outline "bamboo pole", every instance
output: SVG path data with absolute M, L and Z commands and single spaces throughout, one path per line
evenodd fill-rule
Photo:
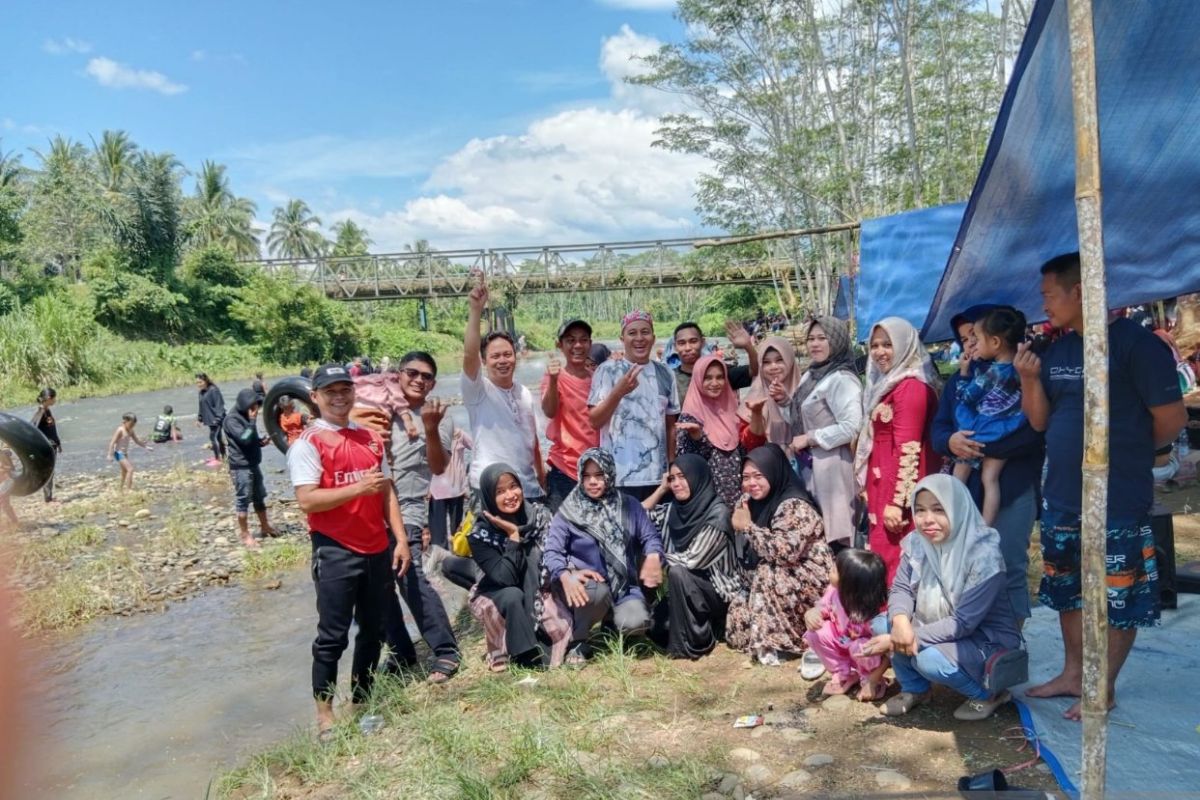
M 1081 544 L 1082 548 L 1083 642 L 1081 799 L 1100 800 L 1105 796 L 1108 686 L 1108 630 L 1106 584 L 1106 520 L 1109 462 L 1109 391 L 1106 282 L 1103 245 L 1102 202 L 1092 0 L 1068 0 L 1069 32 L 1076 152 L 1076 211 L 1081 260 L 1084 354 L 1084 442 Z
M 825 226 L 802 229 L 795 229 L 761 233 L 743 236 L 727 237 L 693 241 L 693 248 L 724 246 L 782 238 L 788 238 L 813 235 L 859 229 L 862 223 L 856 221 Z

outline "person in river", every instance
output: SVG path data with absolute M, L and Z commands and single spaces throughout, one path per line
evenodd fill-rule
M 724 636 L 728 605 L 746 590 L 746 578 L 735 557 L 729 507 L 722 499 L 709 463 L 701 455 L 686 452 L 675 459 L 659 488 L 643 504 L 661 533 L 665 548 L 667 598 L 655 607 L 653 636 L 661 642 L 665 640 L 667 652 L 671 657 L 696 659 L 710 652 Z M 672 498 L 669 504 L 659 504 L 669 490 Z
M 182 434 L 175 416 L 172 405 L 164 405 L 163 411 L 157 418 L 151 434 L 152 443 L 159 444 L 182 441 Z
M 593 448 L 580 455 L 580 483 L 567 497 L 551 523 L 543 558 L 553 587 L 574 615 L 571 649 L 566 658 L 567 665 L 581 666 L 588 656 L 587 640 L 591 627 L 610 617 L 616 630 L 625 635 L 637 635 L 646 632 L 652 619 L 643 589 L 655 589 L 662 583 L 662 562 L 664 554 L 661 536 L 638 500 L 616 489 L 616 467 L 612 455 L 602 448 Z
M 479 568 L 480 579 L 471 592 L 471 612 L 483 625 L 487 634 L 490 670 L 502 671 L 510 662 L 523 667 L 559 666 L 563 662 L 571 634 L 571 618 L 559 611 L 559 605 L 550 592 L 549 574 L 542 564 L 542 551 L 552 515 L 545 505 L 527 503 L 515 470 L 503 463 L 495 463 L 486 468 L 480 478 L 481 509 L 468 536 L 472 557 Z
M 209 379 L 206 373 L 196 373 L 196 384 L 199 394 L 199 407 L 196 425 L 208 428 L 211 453 L 210 457 L 206 462 L 206 466 L 213 467 L 219 466 L 226 456 L 226 447 L 221 428 L 226 412 L 225 402 L 219 387 Z
M 447 466 L 456 428 L 446 411 L 448 406 L 428 396 L 436 386 L 437 366 L 433 356 L 424 351 L 412 351 L 401 357 L 398 383 L 405 405 L 404 411 L 419 418 L 422 425 L 416 436 L 410 436 L 399 414 L 394 414 L 388 445 L 395 492 L 405 527 L 392 531 L 393 535 L 406 537 L 409 550 L 417 553 L 429 531 L 429 499 L 432 476 L 444 472 Z M 414 617 L 417 627 L 434 656 L 428 679 L 432 683 L 444 683 L 457 673 L 461 662 L 459 646 L 441 597 L 430 583 L 419 557 L 403 577 L 397 577 L 397 589 Z M 416 666 L 417 655 L 403 619 L 395 591 L 388 594 L 388 612 L 385 618 L 386 640 L 391 653 L 387 668 L 392 671 Z
M 381 649 L 382 616 L 394 579 L 405 574 L 413 561 L 406 537 L 399 537 L 393 547 L 389 545 L 388 531 L 405 529 L 385 455 L 385 446 L 381 435 L 352 423 L 349 417 L 354 405 L 354 384 L 345 366 L 327 363 L 314 372 L 310 397 L 321 414 L 287 451 L 287 464 L 299 507 L 306 514 L 312 543 L 312 575 L 317 597 L 318 629 L 312 648 L 312 684 L 320 740 L 329 740 L 334 723 L 333 700 L 336 689 L 339 658 L 347 647 L 351 622 L 358 623 L 351 674 L 352 701 L 359 704 L 368 698 Z
M 279 424 L 289 446 L 296 441 L 310 421 L 310 415 L 303 412 L 297 405 L 295 399 L 287 395 L 280 397 L 279 405 L 280 409 Z
M 37 400 L 38 406 L 31 422 L 50 442 L 54 448 L 55 452 L 61 454 L 62 448 L 55 419 L 51 409 L 56 403 L 56 389 L 47 386 L 39 394 Z M 46 503 L 54 502 L 53 494 L 54 482 L 53 472 L 43 486 L 43 495 Z
M 228 443 L 228 464 L 235 493 L 235 511 L 240 540 L 249 549 L 259 549 L 259 544 L 249 530 L 248 511 L 252 506 L 258 519 L 261 534 L 264 538 L 278 536 L 277 532 L 268 521 L 266 506 L 266 491 L 263 473 L 261 469 L 262 447 L 270 441 L 269 437 L 259 435 L 257 428 L 257 418 L 262 405 L 256 390 L 249 388 L 240 391 L 236 399 L 234 411 L 226 416 L 222 427 Z
M 122 422 L 116 429 L 110 440 L 107 453 L 107 461 L 117 463 L 121 468 L 120 481 L 120 488 L 124 490 L 133 488 L 134 467 L 129 457 L 129 447 L 130 441 L 148 451 L 154 449 L 138 437 L 135 430 L 137 418 L 133 412 L 126 412 L 122 417 Z
M 485 337 L 481 336 L 482 315 L 490 300 L 486 283 L 481 273 L 468 298 L 469 315 L 465 338 L 461 387 L 463 402 L 468 412 L 474 451 L 468 478 L 473 490 L 478 490 L 479 477 L 488 465 L 504 461 L 517 470 L 527 499 L 541 499 L 545 493 L 545 466 L 541 456 L 532 393 L 515 379 L 517 361 L 513 339 L 506 332 L 493 330 Z
M 565 498 L 578 484 L 578 458 L 584 451 L 599 445 L 599 435 L 589 420 L 588 399 L 591 390 L 593 369 L 587 366 L 592 350 L 592 327 L 583 319 L 571 319 L 563 323 L 559 330 L 558 344 L 563 359 L 550 355 L 541 387 L 541 407 L 548 421 L 546 436 L 551 443 L 547 460 L 549 467 L 547 475 L 548 502 L 551 512 L 556 512 Z

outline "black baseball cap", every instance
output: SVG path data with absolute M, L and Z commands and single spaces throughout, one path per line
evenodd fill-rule
M 591 325 L 586 321 L 582 319 L 569 319 L 562 323 L 558 331 L 557 340 L 560 342 L 567 332 L 573 327 L 579 326 L 585 329 L 589 337 L 593 334 Z
M 314 390 L 318 390 L 336 383 L 345 382 L 353 383 L 352 377 L 346 368 L 339 364 L 326 364 L 317 368 L 312 377 L 312 385 Z

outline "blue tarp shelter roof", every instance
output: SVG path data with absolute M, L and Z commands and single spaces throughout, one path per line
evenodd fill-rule
M 1109 307 L 1126 306 L 1200 290 L 1200 0 L 1095 0 L 1094 7 L 1106 267 Z M 966 307 L 983 302 L 1011 303 L 1035 320 L 1044 318 L 1039 291 L 1039 266 L 1054 255 L 1078 249 L 1075 205 L 1075 149 L 1066 0 L 1038 0 L 953 250 L 921 333 L 927 342 L 950 337 L 949 318 Z
M 887 316 L 900 316 L 919 329 L 929 314 L 930 302 L 941 278 L 963 218 L 965 203 L 922 209 L 862 222 L 860 244 L 860 268 L 856 290 L 855 312 L 859 340 L 866 340 L 874 323 Z

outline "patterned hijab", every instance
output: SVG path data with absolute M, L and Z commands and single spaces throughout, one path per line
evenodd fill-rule
M 736 394 L 730 384 L 728 370 L 723 361 L 717 356 L 710 355 L 699 358 L 693 369 L 692 378 L 682 406 L 682 411 L 700 422 L 704 433 L 715 448 L 727 452 L 736 450 L 738 446 L 738 403 Z M 725 379 L 725 385 L 719 397 L 713 399 L 703 392 L 703 383 L 706 372 L 714 364 L 721 366 Z
M 821 316 L 813 319 L 806 328 L 806 339 L 815 327 L 820 326 L 827 338 L 830 351 L 829 356 L 824 362 L 812 362 L 801 380 L 793 400 L 793 409 L 799 408 L 805 399 L 825 377 L 839 371 L 845 371 L 857 377 L 851 345 L 851 339 L 847 323 L 833 316 Z
M 855 470 L 860 486 L 865 487 L 867 464 L 873 445 L 873 411 L 888 394 L 905 379 L 914 378 L 938 391 L 940 384 L 936 371 L 919 337 L 918 333 L 911 323 L 899 317 L 888 317 L 878 322 L 872 329 L 871 336 L 877 328 L 884 330 L 892 342 L 893 350 L 892 367 L 886 372 L 882 372 L 873 358 L 868 360 L 864 398 L 863 427 L 859 437 L 855 458 Z
M 605 561 L 613 597 L 621 597 L 629 582 L 626 542 L 629 526 L 623 495 L 616 489 L 616 469 L 613 456 L 602 448 L 590 448 L 581 455 L 578 462 L 579 483 L 566 497 L 558 512 L 569 524 L 595 540 Z M 605 492 L 597 500 L 587 496 L 583 486 L 583 474 L 588 461 L 598 465 L 606 478 Z
M 913 491 L 914 500 L 920 492 L 927 491 L 935 497 L 945 511 L 950 523 L 951 533 L 941 544 L 934 544 L 917 530 L 901 539 L 901 551 L 911 561 L 916 595 L 914 622 L 928 624 L 952 615 L 965 592 L 1005 570 L 998 533 L 984 522 L 965 484 L 950 475 L 935 474 L 922 478 Z
M 791 399 L 800 381 L 800 375 L 796 368 L 794 347 L 790 342 L 780 337 L 772 336 L 765 339 L 758 347 L 760 366 L 759 372 L 750 387 L 739 412 L 739 417 L 744 421 L 749 422 L 752 415 L 746 404 L 750 401 L 765 397 L 766 401 L 763 407 L 763 413 L 766 423 L 766 434 L 769 442 L 785 447 L 791 440 L 791 424 L 782 409 L 789 407 Z M 770 396 L 766 379 L 762 367 L 765 357 L 772 349 L 781 355 L 785 372 L 783 379 L 786 397 L 782 404 L 777 404 Z

